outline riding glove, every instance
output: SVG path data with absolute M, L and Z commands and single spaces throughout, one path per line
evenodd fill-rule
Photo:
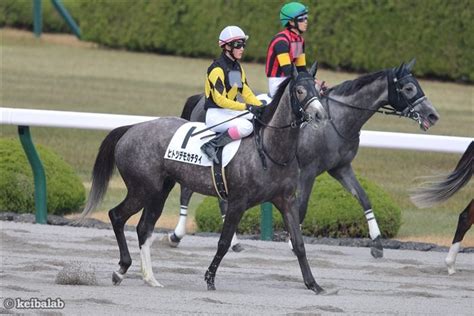
M 253 116 L 260 117 L 263 112 L 264 108 L 264 106 L 257 106 L 249 104 L 246 104 L 246 109 L 251 113 L 255 115 Z

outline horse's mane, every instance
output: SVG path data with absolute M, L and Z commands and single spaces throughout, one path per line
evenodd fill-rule
M 276 110 L 285 90 L 287 86 L 291 80 L 291 77 L 288 77 L 280 84 L 272 100 L 266 107 L 263 118 L 264 121 L 267 121 L 267 119 L 271 118 Z
M 348 80 L 344 82 L 329 89 L 328 93 L 332 92 L 337 95 L 350 95 L 358 91 L 363 87 L 382 77 L 382 76 L 386 76 L 386 70 L 379 71 L 361 76 L 353 80 Z

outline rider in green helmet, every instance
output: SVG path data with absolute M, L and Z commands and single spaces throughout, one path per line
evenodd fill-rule
M 304 5 L 298 2 L 292 2 L 284 4 L 280 11 L 280 23 L 285 29 L 274 36 L 268 46 L 266 62 L 266 73 L 269 85 L 269 94 L 272 98 L 281 82 L 282 82 L 291 75 L 292 65 L 295 65 L 298 71 L 307 71 L 306 67 L 305 44 L 303 36 L 307 29 L 308 25 L 308 8 Z M 324 87 L 324 83 L 320 84 L 317 80 L 317 84 Z

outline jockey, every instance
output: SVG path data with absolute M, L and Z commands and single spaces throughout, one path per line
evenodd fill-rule
M 231 142 L 245 137 L 251 134 L 253 130 L 253 126 L 250 121 L 253 115 L 260 115 L 262 108 L 262 104 L 256 97 L 248 85 L 245 73 L 239 62 L 242 57 L 248 36 L 244 33 L 242 29 L 236 26 L 226 26 L 219 35 L 219 45 L 222 49 L 222 54 L 212 63 L 208 69 L 205 85 L 205 92 L 206 126 L 212 126 L 242 114 L 246 110 L 252 113 L 245 115 L 214 127 L 213 131 L 222 133 L 203 145 L 200 149 L 217 165 L 219 161 L 216 155 L 218 147 L 222 147 Z M 238 101 L 236 97 L 240 94 L 245 103 Z
M 307 71 L 306 67 L 305 44 L 302 34 L 307 31 L 308 23 L 308 8 L 304 5 L 298 2 L 291 2 L 282 6 L 280 13 L 280 19 L 281 25 L 286 28 L 274 36 L 271 41 L 268 47 L 266 61 L 266 75 L 268 79 L 270 97 L 273 97 L 280 83 L 291 75 L 292 65 L 296 66 L 298 72 Z M 324 86 L 324 83 L 320 84 L 318 80 L 316 83 Z

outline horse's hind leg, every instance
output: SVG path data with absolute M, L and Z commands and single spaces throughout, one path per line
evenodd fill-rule
M 168 234 L 167 239 L 168 237 L 168 242 L 170 247 L 177 247 L 182 239 L 186 233 L 187 210 L 188 208 L 189 202 L 192 196 L 193 191 L 181 185 L 180 202 L 180 217 L 178 223 L 173 232 Z
M 132 261 L 128 248 L 124 232 L 124 225 L 131 216 L 139 211 L 143 207 L 142 200 L 136 195 L 129 191 L 124 201 L 123 201 L 117 206 L 109 211 L 109 215 L 119 248 L 120 256 L 119 267 L 120 265 L 119 271 L 113 272 L 112 281 L 114 285 L 119 285 L 123 279 L 126 272 L 131 265 Z
M 139 243 L 141 262 L 141 268 L 143 276 L 143 280 L 152 287 L 164 287 L 155 278 L 153 273 L 150 250 L 153 240 L 153 232 L 155 224 L 161 215 L 166 200 L 175 183 L 172 179 L 166 179 L 160 192 L 152 192 L 149 194 L 153 197 L 148 200 L 137 227 L 137 231 Z
M 372 240 L 371 255 L 375 258 L 379 258 L 383 257 L 383 247 L 381 241 L 381 235 L 375 216 L 373 212 L 371 203 L 366 193 L 358 181 L 350 164 L 348 164 L 336 169 L 329 170 L 329 174 L 341 183 L 345 189 L 358 199 L 359 203 L 363 208 L 369 229 L 369 234 Z
M 472 225 L 474 221 L 474 204 L 472 199 L 469 204 L 459 216 L 458 223 L 454 238 L 447 257 L 446 256 L 445 262 L 448 268 L 448 274 L 451 275 L 456 273 L 455 266 L 456 257 L 459 251 L 461 243 L 464 237 L 465 233 L 469 230 Z

